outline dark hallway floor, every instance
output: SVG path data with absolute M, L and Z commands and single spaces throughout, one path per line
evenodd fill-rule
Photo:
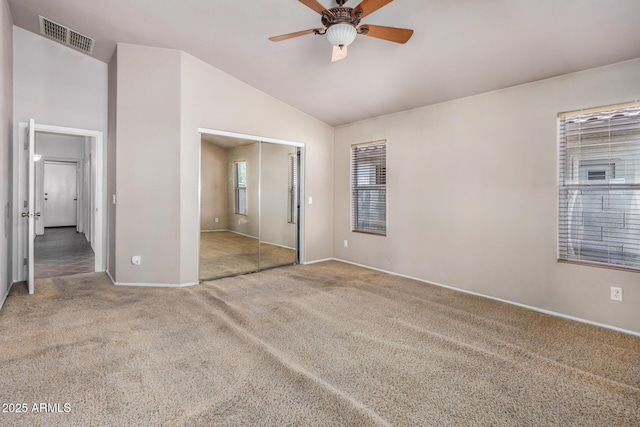
M 85 273 L 94 272 L 94 254 L 92 249 L 90 243 L 86 241 L 85 234 L 77 233 L 75 227 L 57 227 L 55 228 L 45 228 L 45 235 L 37 236 L 35 240 L 35 257 L 34 274 L 35 278 L 44 278 L 64 276 Z

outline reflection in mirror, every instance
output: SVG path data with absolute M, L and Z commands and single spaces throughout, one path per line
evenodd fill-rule
M 297 263 L 298 180 L 297 168 L 298 164 L 296 147 L 278 144 L 261 143 L 260 203 L 261 207 L 260 218 L 260 269 L 293 264 Z
M 201 168 L 200 249 L 199 276 L 201 280 L 212 279 L 257 271 L 259 267 L 259 146 L 258 142 L 210 135 L 203 135 L 201 143 Z

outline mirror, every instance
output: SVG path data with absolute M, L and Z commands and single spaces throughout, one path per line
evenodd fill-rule
M 225 138 L 214 138 L 201 141 L 201 173 L 200 250 L 199 279 L 204 280 L 225 277 L 257 271 L 259 267 L 258 255 L 259 249 L 259 144 L 254 141 L 248 141 Z
M 293 146 L 260 142 L 251 140 L 203 134 L 201 139 L 200 174 L 200 229 L 199 280 L 208 280 L 253 272 L 268 268 L 294 264 L 298 262 L 299 185 L 298 181 L 299 149 Z
M 261 163 L 260 196 L 261 200 L 260 223 L 260 269 L 295 264 L 297 260 L 297 248 L 298 194 L 297 175 L 298 163 L 297 148 L 285 145 L 266 143 L 261 143 Z

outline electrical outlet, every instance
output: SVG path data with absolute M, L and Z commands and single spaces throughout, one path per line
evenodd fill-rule
M 131 263 L 134 265 L 141 265 L 141 256 L 133 256 L 131 259 Z
M 348 240 L 344 240 L 344 247 L 347 248 L 348 246 Z
M 611 287 L 611 300 L 618 301 L 623 301 L 622 288 L 618 287 Z
M 215 223 L 219 223 L 219 218 L 216 217 L 215 219 Z

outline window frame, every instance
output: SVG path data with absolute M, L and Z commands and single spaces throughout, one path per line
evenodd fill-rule
M 640 136 L 640 119 L 634 119 L 630 127 L 624 126 L 625 132 L 631 129 L 631 137 L 622 131 L 623 126 L 613 120 L 640 115 L 640 101 L 558 114 L 558 157 L 557 262 L 640 273 L 640 254 L 637 249 L 640 244 L 639 223 L 634 219 L 638 214 L 637 200 L 640 185 L 638 165 L 640 161 L 640 148 L 632 145 L 636 135 Z M 584 130 L 567 129 L 568 124 L 587 123 L 592 120 L 607 124 L 607 132 L 591 129 L 586 124 Z M 599 201 L 595 204 L 589 199 L 602 197 L 602 208 Z M 600 227 L 599 235 L 586 230 Z M 573 139 L 569 148 L 568 134 Z M 607 134 L 602 140 L 598 133 Z M 629 168 L 630 164 L 637 166 Z M 617 219 L 622 214 L 622 220 Z
M 351 214 L 350 223 L 351 232 L 385 237 L 387 233 L 387 140 L 379 140 L 377 141 L 350 145 L 350 210 Z M 382 147 L 382 154 L 374 154 L 373 161 L 382 160 L 382 164 L 369 164 L 377 168 L 373 174 L 375 183 L 361 184 L 357 184 L 357 178 L 362 176 L 363 171 L 357 172 L 358 166 L 356 163 L 359 157 L 362 161 L 362 157 L 357 155 L 358 150 L 362 150 L 370 147 L 375 150 L 376 145 Z M 376 198 L 375 191 L 382 192 L 382 197 L 378 196 L 378 200 L 371 201 L 368 207 L 363 207 L 369 211 L 360 217 L 360 204 L 358 196 L 371 192 L 371 198 Z M 366 222 L 382 222 L 382 224 L 377 225 L 361 226 Z
M 247 216 L 248 209 L 247 200 L 247 181 L 246 177 L 247 173 L 247 163 L 244 159 L 240 161 L 234 161 L 234 194 L 235 198 L 234 203 L 235 208 L 234 210 L 237 215 Z M 239 174 L 240 170 L 239 165 L 244 164 L 244 172 L 245 174 L 244 183 L 241 184 Z M 244 213 L 241 209 L 242 206 L 241 201 L 241 194 L 243 194 L 244 202 Z
M 296 224 L 298 219 L 298 177 L 299 170 L 298 165 L 298 153 L 297 150 L 292 153 L 288 153 L 288 223 L 292 224 Z

